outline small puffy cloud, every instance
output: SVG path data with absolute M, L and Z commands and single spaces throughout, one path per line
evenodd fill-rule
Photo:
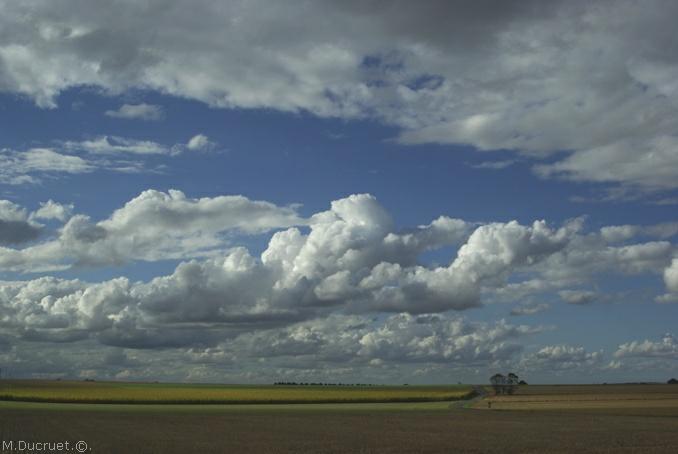
M 184 144 L 175 144 L 168 146 L 152 140 L 142 140 L 110 135 L 105 135 L 83 140 L 73 140 L 58 142 L 54 147 L 33 148 L 25 150 L 0 149 L 0 183 L 16 185 L 40 183 L 43 177 L 52 178 L 66 174 L 78 174 L 104 170 L 125 173 L 138 173 L 145 170 L 148 158 L 156 156 L 176 156 L 188 150 L 210 150 L 216 145 L 202 135 L 195 136 L 191 141 L 193 149 Z
M 595 302 L 600 298 L 597 292 L 585 290 L 563 290 L 558 292 L 560 298 L 568 304 L 577 305 L 586 305 L 591 304 Z
M 678 293 L 678 258 L 673 258 L 671 265 L 664 270 L 664 281 L 668 290 L 672 292 Z
M 516 316 L 531 315 L 542 312 L 548 310 L 550 306 L 545 303 L 530 303 L 526 304 L 522 304 L 510 310 L 510 316 Z
M 601 228 L 600 233 L 603 239 L 609 243 L 616 243 L 626 241 L 632 238 L 639 236 L 653 237 L 663 239 L 668 239 L 678 234 L 678 222 L 669 222 L 653 225 L 629 225 L 607 226 Z
M 27 218 L 27 213 L 26 209 L 8 200 L 0 200 L 0 219 L 7 221 L 25 221 Z
M 619 345 L 614 354 L 615 358 L 659 358 L 678 359 L 678 340 L 671 334 L 666 333 L 661 340 L 657 341 L 646 340 L 642 341 L 634 341 Z
M 214 147 L 215 145 L 206 135 L 202 134 L 198 134 L 194 136 L 187 142 L 186 147 L 188 150 L 195 151 L 201 151 L 208 150 Z
M 22 154 L 23 160 L 23 166 L 26 172 L 37 171 L 74 173 L 74 174 L 87 172 L 93 170 L 90 164 L 81 158 L 76 156 L 70 156 L 58 153 L 49 149 L 38 148 L 29 150 Z
M 101 136 L 95 139 L 80 141 L 68 141 L 63 144 L 68 150 L 80 150 L 95 154 L 113 154 L 124 153 L 145 155 L 152 154 L 166 154 L 170 153 L 170 149 L 158 143 L 147 140 L 137 140 L 114 136 Z
M 678 293 L 664 293 L 666 294 L 659 295 L 655 297 L 655 301 L 659 303 L 678 303 Z
M 616 243 L 628 240 L 636 236 L 640 233 L 641 229 L 639 226 L 629 225 L 621 225 L 619 226 L 607 226 L 600 229 L 601 236 L 606 242 L 611 243 Z
M 543 164 L 535 166 L 536 173 L 543 177 L 555 176 L 576 181 L 611 182 L 623 181 L 625 184 L 649 190 L 675 189 L 678 178 L 678 155 L 675 151 L 678 147 L 678 137 L 663 135 L 640 141 L 629 139 L 590 149 L 580 150 L 572 154 L 567 158 L 552 164 Z
M 74 204 L 60 204 L 50 199 L 46 202 L 40 202 L 40 208 L 31 214 L 31 218 L 36 219 L 48 220 L 55 219 L 63 222 L 67 220 L 72 214 L 74 208 Z
M 473 168 L 480 169 L 500 170 L 512 166 L 517 162 L 514 160 L 500 160 L 498 161 L 487 161 L 475 164 L 469 164 L 469 166 Z
M 652 273 L 657 274 L 661 273 L 670 262 L 674 252 L 674 247 L 669 241 L 653 241 L 615 246 L 609 245 L 607 240 L 598 235 L 580 235 L 573 238 L 566 248 L 559 252 L 548 257 L 540 267 L 539 274 L 548 281 L 548 286 L 558 288 L 577 286 L 590 282 L 593 276 L 605 273 L 638 274 Z
M 113 118 L 130 119 L 138 119 L 150 121 L 158 121 L 164 119 L 164 111 L 161 106 L 143 103 L 138 104 L 124 104 L 116 110 L 109 110 L 105 112 L 105 115 Z
M 48 148 L 33 148 L 22 152 L 18 152 L 6 149 L 0 150 L 0 183 L 11 184 L 17 184 L 36 183 L 40 181 L 38 177 L 34 177 L 30 174 L 40 174 L 53 175 L 61 173 L 75 174 L 92 172 L 96 168 L 88 161 L 80 157 L 60 153 Z
M 553 371 L 604 366 L 604 356 L 602 351 L 588 352 L 584 347 L 568 345 L 549 345 L 541 348 L 536 352 L 525 356 L 520 363 L 522 367 L 529 370 L 540 370 Z
M 452 218 L 445 216 L 441 216 L 429 224 L 419 226 L 413 229 L 408 229 L 400 232 L 387 234 L 383 240 L 384 244 L 389 248 L 400 253 L 404 253 L 409 250 L 417 253 L 427 250 L 434 250 L 447 245 L 457 245 L 462 243 L 470 234 L 474 226 L 473 224 L 460 219 Z M 416 261 L 416 257 L 412 257 L 412 263 Z
M 674 258 L 669 266 L 664 270 L 663 275 L 664 282 L 668 293 L 659 296 L 655 299 L 661 303 L 671 303 L 678 302 L 678 258 Z

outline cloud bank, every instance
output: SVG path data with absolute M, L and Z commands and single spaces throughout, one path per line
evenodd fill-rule
M 381 2 L 288 2 L 284 5 L 255 0 L 224 5 L 209 1 L 153 3 L 127 1 L 104 4 L 35 0 L 1 5 L 0 91 L 23 94 L 45 109 L 55 107 L 59 93 L 73 86 L 95 86 L 113 94 L 133 89 L 149 89 L 223 108 L 261 108 L 292 112 L 306 111 L 322 117 L 372 118 L 400 128 L 400 142 L 469 144 L 479 150 L 514 150 L 536 160 L 559 152 L 557 159 L 534 166 L 538 176 L 616 185 L 646 192 L 678 189 L 676 139 L 678 59 L 670 50 L 678 46 L 673 30 L 678 8 L 672 1 L 654 0 L 648 3 L 596 1 L 590 2 L 481 1 L 467 4 L 433 1 L 422 5 L 400 0 Z M 119 118 L 158 119 L 158 106 L 129 104 L 107 114 Z M 300 27 L 298 17 L 308 18 Z
M 502 321 L 486 333 L 491 340 L 479 351 L 468 336 L 474 332 L 447 322 L 447 314 L 507 299 L 515 303 L 557 290 L 567 304 L 586 304 L 598 298 L 594 293 L 570 288 L 588 282 L 600 273 L 665 274 L 667 290 L 674 291 L 672 245 L 663 241 L 609 246 L 605 234 L 583 232 L 580 219 L 554 229 L 541 220 L 525 226 L 515 222 L 480 224 L 443 216 L 416 228 L 397 229 L 389 213 L 369 194 L 354 195 L 331 202 L 329 209 L 304 218 L 293 209 L 234 195 L 193 199 L 174 189 L 166 193 L 148 189 L 100 222 L 78 213 L 66 220 L 64 206 L 49 201 L 33 214 L 34 218 L 65 219 L 55 236 L 22 247 L 0 247 L 0 269 L 27 273 L 78 266 L 102 267 L 137 261 L 182 260 L 171 274 L 136 283 L 124 277 L 94 283 L 48 276 L 22 281 L 4 281 L 0 287 L 0 316 L 5 329 L 24 341 L 62 342 L 95 341 L 104 345 L 131 348 L 214 348 L 229 339 L 255 335 L 262 330 L 269 335 L 291 336 L 306 323 L 361 319 L 370 326 L 369 314 L 393 314 L 375 331 L 364 332 L 354 350 L 369 352 L 368 358 L 383 361 L 396 356 L 430 362 L 454 357 L 492 361 L 521 348 L 499 342 L 507 336 L 537 333 L 530 327 L 514 328 Z M 0 206 L 4 217 L 29 232 L 40 227 L 31 224 L 28 211 L 6 200 Z M 424 252 L 451 246 L 458 248 L 447 265 L 427 265 L 420 260 Z M 259 235 L 271 232 L 267 247 L 257 256 L 234 242 L 246 235 Z M 312 338 L 279 346 L 289 352 L 333 343 Z M 545 304 L 517 304 L 512 315 L 527 315 L 549 309 Z M 4 236 L 17 243 L 16 234 Z M 398 339 L 391 338 L 396 325 Z

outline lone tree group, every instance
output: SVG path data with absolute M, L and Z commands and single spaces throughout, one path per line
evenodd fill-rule
M 509 373 L 507 376 L 497 373 L 490 378 L 491 385 L 493 386 L 496 395 L 503 394 L 508 394 L 510 395 L 514 393 L 518 385 L 523 384 L 527 384 L 523 381 L 521 381 L 517 375 L 513 373 Z

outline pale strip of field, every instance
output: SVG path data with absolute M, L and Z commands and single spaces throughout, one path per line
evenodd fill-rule
M 494 396 L 489 399 L 495 402 L 527 403 L 534 402 L 553 402 L 576 401 L 615 401 L 640 400 L 644 401 L 653 400 L 665 400 L 678 399 L 678 395 L 674 393 L 670 393 L 660 394 L 661 393 L 647 394 L 642 393 L 634 394 L 629 393 L 611 394 L 595 394 L 555 394 L 533 395 Z
M 489 410 L 550 410 L 585 409 L 678 409 L 678 386 L 662 384 L 618 384 L 613 385 L 535 385 L 519 387 L 514 395 L 489 395 L 484 399 L 473 404 L 470 408 Z
M 256 405 L 246 404 L 205 405 L 201 404 L 111 404 L 77 403 L 28 402 L 18 401 L 0 401 L 0 414 L 4 411 L 52 411 L 61 413 L 66 412 L 128 413 L 195 414 L 224 414 L 235 413 L 239 414 L 300 413 L 319 413 L 392 412 L 448 412 L 455 407 L 455 402 L 444 401 L 432 402 L 371 403 L 336 403 L 260 404 Z
M 678 386 L 662 384 L 615 384 L 603 385 L 600 384 L 596 385 L 538 385 L 520 386 L 516 392 L 516 396 L 542 396 L 547 395 L 552 396 L 589 395 L 642 395 L 671 394 L 678 399 Z M 491 387 L 487 387 L 488 392 L 492 393 Z
M 609 399 L 573 400 L 573 399 L 520 401 L 502 400 L 496 400 L 489 398 L 475 403 L 472 408 L 484 410 L 551 410 L 584 409 L 625 409 L 630 408 L 641 409 L 674 408 L 678 409 L 678 398 L 662 399 Z M 488 408 L 488 401 L 491 402 L 491 408 Z

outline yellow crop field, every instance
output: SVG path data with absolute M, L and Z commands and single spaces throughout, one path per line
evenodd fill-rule
M 2 380 L 0 384 L 0 400 L 44 402 L 101 403 L 178 403 L 231 404 L 254 403 L 332 403 L 355 402 L 418 402 L 456 400 L 470 396 L 473 390 L 467 386 L 344 386 L 257 386 L 182 384 L 95 382 L 27 380 Z

